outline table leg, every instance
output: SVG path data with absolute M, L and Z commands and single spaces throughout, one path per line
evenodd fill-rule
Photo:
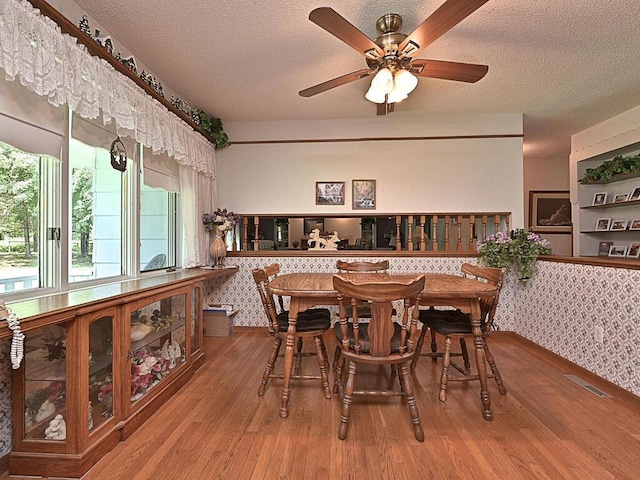
M 284 374 L 283 387 L 281 397 L 281 401 L 280 416 L 285 419 L 288 415 L 288 404 L 290 396 L 290 382 L 292 373 L 297 320 L 299 308 L 299 301 L 296 297 L 292 297 L 291 300 L 289 314 L 289 323 L 287 332 L 284 361 Z
M 484 349 L 484 345 L 480 323 L 480 317 L 481 315 L 479 302 L 477 301 L 472 305 L 470 318 L 472 326 L 473 341 L 474 345 L 476 363 L 480 386 L 480 392 L 481 402 L 483 406 L 483 415 L 486 421 L 492 421 L 493 417 L 491 409 L 491 401 L 488 389 L 487 373 Z

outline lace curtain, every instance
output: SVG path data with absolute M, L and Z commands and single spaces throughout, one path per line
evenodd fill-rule
M 97 118 L 102 112 L 102 121 L 106 124 L 115 119 L 118 135 L 127 136 L 152 149 L 154 153 L 165 152 L 179 163 L 209 177 L 216 178 L 214 146 L 190 126 L 146 93 L 129 78 L 119 73 L 108 62 L 90 55 L 84 45 L 78 43 L 74 37 L 62 33 L 57 24 L 43 15 L 26 0 L 0 0 L 0 68 L 4 68 L 6 80 L 18 79 L 23 86 L 41 96 L 45 96 L 52 105 L 59 106 L 67 103 L 72 110 L 83 118 Z

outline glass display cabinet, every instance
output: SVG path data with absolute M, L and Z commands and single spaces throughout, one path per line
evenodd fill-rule
M 129 362 L 128 400 L 125 414 L 128 414 L 145 404 L 154 396 L 149 394 L 168 381 L 175 373 L 180 371 L 190 353 L 191 335 L 190 331 L 191 317 L 191 308 L 187 308 L 192 292 L 187 286 L 177 290 L 171 290 L 170 294 L 157 295 L 139 300 L 127 305 L 125 316 L 128 320 L 125 330 L 124 345 L 128 344 L 127 357 Z
M 143 288 L 136 288 L 137 283 L 106 287 L 103 295 L 101 287 L 78 292 L 75 298 L 70 294 L 36 300 L 38 313 L 22 323 L 25 336 L 23 361 L 20 367 L 13 371 L 13 439 L 9 462 L 10 475 L 73 478 L 80 478 L 107 452 L 132 433 L 159 409 L 193 374 L 204 361 L 202 304 L 204 295 L 204 279 L 228 275 L 237 271 L 236 267 L 227 269 L 178 272 L 174 281 L 161 277 L 137 281 Z M 122 294 L 112 294 L 121 287 Z

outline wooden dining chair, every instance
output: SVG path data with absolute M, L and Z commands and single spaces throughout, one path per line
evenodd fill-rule
M 389 265 L 389 261 L 387 260 L 376 262 L 364 261 L 344 262 L 346 261 L 337 260 L 336 267 L 339 273 L 382 273 L 387 272 Z M 358 301 L 356 306 L 358 310 L 358 316 L 360 319 L 371 318 L 371 307 L 369 302 Z M 337 345 L 335 352 L 333 364 L 334 370 L 339 359 L 341 350 L 340 345 Z M 346 316 L 349 318 L 353 318 L 351 305 L 349 304 L 346 308 Z M 334 386 L 334 393 L 337 393 L 335 384 Z M 393 313 L 395 316 L 395 309 Z
M 425 439 L 409 372 L 409 363 L 413 357 L 416 339 L 420 296 L 425 284 L 425 275 L 417 275 L 409 277 L 404 281 L 376 280 L 374 276 L 369 280 L 367 275 L 354 276 L 343 274 L 338 274 L 333 277 L 333 287 L 338 293 L 339 313 L 340 321 L 334 328 L 336 339 L 341 348 L 341 355 L 335 370 L 335 383 L 342 398 L 341 421 L 337 435 L 342 440 L 346 438 L 351 406 L 354 396 L 384 396 L 405 395 L 414 430 L 414 437 L 421 442 Z M 355 390 L 355 381 L 357 366 L 361 363 L 379 365 L 389 364 L 398 366 L 400 389 L 394 389 L 395 379 L 383 390 Z M 358 301 L 371 301 L 371 318 L 369 322 L 360 322 L 357 306 Z M 392 301 L 401 300 L 404 305 L 401 325 L 393 321 L 392 311 L 393 307 Z M 347 359 L 349 363 L 346 387 L 342 383 L 342 373 Z M 349 306 L 354 314 L 350 321 L 346 313 Z
M 307 310 L 298 314 L 296 337 L 297 350 L 291 379 L 304 380 L 316 380 L 320 379 L 324 388 L 328 393 L 329 383 L 328 375 L 329 367 L 328 357 L 325 345 L 323 335 L 331 326 L 331 315 L 329 310 L 325 308 L 316 308 Z M 272 295 L 268 289 L 268 283 L 279 274 L 279 265 L 275 263 L 264 268 L 253 269 L 252 273 L 267 317 L 269 332 L 273 339 L 273 346 L 268 359 L 258 391 L 258 396 L 263 396 L 269 379 L 274 378 L 284 378 L 283 374 L 273 373 L 277 358 L 282 357 L 280 350 L 283 338 L 287 334 L 289 319 L 289 311 L 284 309 L 284 302 L 282 297 Z M 307 356 L 316 356 L 320 370 L 320 375 L 299 375 L 299 370 L 302 358 Z M 303 340 L 307 338 L 313 338 L 315 345 L 315 353 L 303 352 Z
M 426 328 L 431 331 L 433 337 L 436 333 L 445 336 L 439 398 L 442 402 L 446 401 L 447 386 L 449 381 L 471 381 L 479 379 L 479 375 L 471 375 L 468 354 L 466 346 L 466 338 L 473 338 L 471 324 L 468 314 L 457 310 L 439 310 L 429 309 L 420 312 L 420 319 L 423 324 L 423 329 L 417 344 L 424 338 Z M 491 332 L 495 314 L 499 300 L 499 293 L 503 284 L 506 269 L 485 267 L 464 263 L 461 268 L 464 276 L 487 282 L 495 286 L 498 291 L 497 295 L 493 297 L 484 297 L 480 299 L 482 340 L 485 357 L 491 371 L 487 378 L 494 378 L 500 394 L 506 395 L 507 391 L 487 342 Z M 464 368 L 454 364 L 451 360 L 451 346 L 453 338 L 459 338 L 465 364 Z M 451 365 L 462 374 L 449 377 L 449 369 Z

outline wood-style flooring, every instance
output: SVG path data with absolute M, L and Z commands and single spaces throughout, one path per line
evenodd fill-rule
M 318 381 L 300 381 L 293 383 L 289 418 L 279 418 L 281 380 L 272 380 L 261 399 L 256 393 L 272 341 L 265 333 L 236 332 L 230 338 L 206 338 L 207 361 L 190 382 L 125 442 L 120 443 L 84 476 L 84 480 L 317 479 L 501 479 L 573 479 L 577 480 L 640 479 L 640 400 L 510 335 L 498 335 L 489 339 L 509 395 L 500 396 L 490 379 L 494 421 L 486 422 L 481 415 L 478 384 L 450 384 L 446 404 L 438 400 L 439 363 L 422 356 L 412 377 L 426 439 L 423 444 L 415 441 L 406 406 L 401 398 L 372 399 L 359 397 L 354 400 L 347 439 L 341 442 L 337 437 L 340 411 L 340 398 L 325 399 Z M 362 366 L 358 372 L 358 382 L 387 381 L 388 368 Z M 613 396 L 603 399 L 566 378 L 563 374 L 572 372 Z M 314 357 L 304 359 L 302 369 L 317 370 Z M 332 358 L 335 344 L 329 331 L 326 344 Z

